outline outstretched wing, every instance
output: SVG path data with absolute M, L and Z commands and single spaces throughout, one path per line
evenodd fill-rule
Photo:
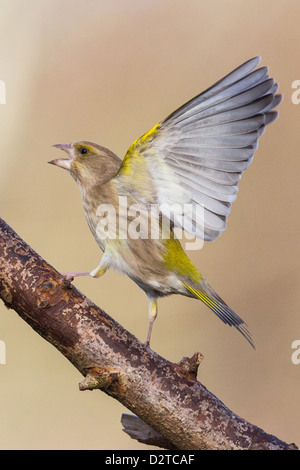
M 172 206 L 174 224 L 204 240 L 213 240 L 220 235 L 226 227 L 226 220 L 236 196 L 241 175 L 251 162 L 259 140 L 266 126 L 277 118 L 278 112 L 272 110 L 281 102 L 282 96 L 277 94 L 278 86 L 273 79 L 268 77 L 268 67 L 256 68 L 260 61 L 258 56 L 243 64 L 220 80 L 211 87 L 182 106 L 133 143 L 127 152 L 116 178 L 120 188 L 130 192 L 134 199 L 143 204 L 160 204 L 163 215 L 170 216 L 168 207 Z M 201 208 L 201 210 L 186 210 L 185 207 Z

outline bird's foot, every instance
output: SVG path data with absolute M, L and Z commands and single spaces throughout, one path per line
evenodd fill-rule
M 66 273 L 62 273 L 63 278 L 67 281 L 73 281 L 75 277 L 84 276 L 90 276 L 90 273 L 88 272 L 70 272 Z

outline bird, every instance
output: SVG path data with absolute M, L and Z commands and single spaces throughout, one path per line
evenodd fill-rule
M 261 57 L 255 57 L 243 63 L 207 89 L 181 106 L 139 138 L 130 146 L 122 160 L 109 149 L 89 141 L 78 141 L 67 144 L 56 144 L 55 147 L 67 153 L 67 158 L 60 158 L 47 162 L 68 171 L 79 186 L 85 215 L 89 227 L 103 254 L 97 267 L 89 272 L 70 272 L 63 274 L 70 282 L 77 276 L 83 275 L 98 278 L 111 268 L 129 276 L 148 296 L 148 311 L 149 325 L 145 345 L 150 348 L 152 328 L 158 312 L 158 298 L 178 294 L 200 300 L 226 324 L 235 327 L 255 350 L 255 345 L 246 323 L 224 302 L 188 257 L 176 233 L 178 229 L 191 234 L 204 242 L 213 241 L 220 236 L 225 229 L 232 204 L 237 196 L 238 184 L 243 173 L 251 163 L 260 138 L 268 125 L 277 119 L 278 111 L 274 109 L 279 105 L 283 97 L 278 91 L 278 84 L 268 74 L 268 67 L 258 67 Z M 149 234 L 149 228 L 155 226 L 154 233 Z

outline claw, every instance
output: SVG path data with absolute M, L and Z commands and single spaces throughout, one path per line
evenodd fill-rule
M 75 277 L 84 276 L 88 276 L 91 274 L 87 272 L 69 272 L 67 273 L 62 273 L 62 277 L 63 276 L 65 280 L 72 282 L 73 281 Z
M 69 274 L 71 273 L 62 273 L 62 277 L 67 281 L 68 281 L 72 282 L 74 279 L 74 277 Z

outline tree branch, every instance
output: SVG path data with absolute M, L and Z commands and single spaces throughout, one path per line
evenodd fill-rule
M 0 296 L 7 307 L 12 308 L 38 333 L 60 351 L 82 374 L 84 378 L 80 385 L 81 390 L 99 389 L 117 400 L 138 416 L 145 427 L 141 434 L 130 433 L 143 442 L 143 433 L 149 434 L 149 425 L 152 429 L 154 438 L 150 443 L 162 442 L 170 448 L 187 450 L 210 449 L 260 449 L 275 450 L 296 448 L 294 444 L 289 445 L 242 419 L 227 408 L 223 403 L 196 380 L 197 369 L 202 357 L 199 353 L 190 358 L 185 358 L 177 364 L 168 361 L 144 346 L 141 342 L 87 298 L 72 285 L 65 281 L 61 274 L 45 261 L 33 250 L 0 218 Z M 130 434 L 127 419 L 127 429 L 123 418 L 124 430 Z

